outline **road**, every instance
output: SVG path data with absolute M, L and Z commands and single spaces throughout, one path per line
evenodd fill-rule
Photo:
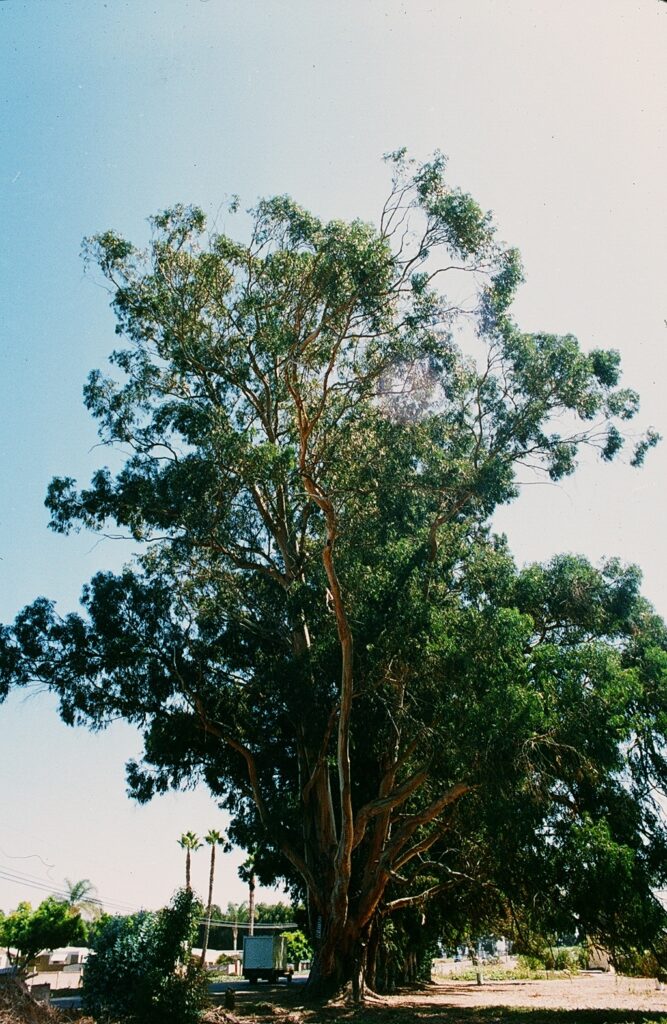
M 240 993 L 252 991 L 264 994 L 284 989 L 287 985 L 294 986 L 303 986 L 307 980 L 308 976 L 307 971 L 293 975 L 293 981 L 289 983 L 284 978 L 273 984 L 262 982 L 251 983 L 242 977 L 229 976 L 229 980 L 214 982 L 208 985 L 208 992 L 216 998 L 216 1002 L 230 989 Z M 50 1004 L 62 1008 L 70 1008 L 77 1009 L 81 1007 L 82 1003 L 80 995 L 73 995 L 69 996 L 53 998 Z

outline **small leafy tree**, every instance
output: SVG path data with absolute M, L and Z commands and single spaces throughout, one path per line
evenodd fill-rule
M 206 993 L 205 981 L 191 953 L 192 946 L 202 908 L 189 889 L 182 889 L 177 892 L 170 906 L 156 913 L 143 912 L 125 917 L 112 917 L 96 933 L 92 953 L 83 969 L 83 1005 L 97 1020 L 106 1024 L 192 1024 L 199 1020 Z
M 299 930 L 282 932 L 281 935 L 285 940 L 286 944 L 287 960 L 297 966 L 302 961 L 308 961 L 312 959 L 313 951 L 304 933 Z
M 86 938 L 85 927 L 78 913 L 72 913 L 71 908 L 65 903 L 49 895 L 34 911 L 29 902 L 22 902 L 12 914 L 0 919 L 0 940 L 6 949 L 10 964 L 23 976 L 27 974 L 32 960 L 43 950 L 52 950 L 61 946 L 84 943 Z

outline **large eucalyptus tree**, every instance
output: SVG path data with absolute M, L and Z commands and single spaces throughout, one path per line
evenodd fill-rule
M 636 576 L 613 563 L 599 573 L 582 563 L 556 565 L 548 585 L 516 571 L 503 543 L 488 532 L 493 510 L 518 496 L 517 472 L 541 472 L 555 481 L 572 472 L 582 449 L 595 449 L 608 461 L 624 446 L 620 426 L 637 412 L 637 394 L 620 386 L 616 351 L 583 351 L 574 337 L 521 331 L 509 309 L 522 275 L 517 252 L 499 245 L 490 216 L 469 196 L 448 184 L 442 156 L 417 167 L 400 152 L 391 156 L 392 187 L 377 224 L 323 222 L 283 196 L 258 203 L 246 242 L 207 232 L 200 210 L 180 206 L 152 218 L 152 240 L 144 251 L 110 231 L 88 240 L 85 252 L 109 283 L 122 348 L 112 354 L 113 376 L 92 372 L 84 393 L 104 443 L 130 453 L 116 474 L 102 467 L 83 490 L 68 476 L 51 482 L 47 500 L 54 530 L 121 530 L 138 541 L 136 561 L 119 574 L 100 573 L 83 589 L 84 614 L 61 617 L 41 598 L 3 632 L 5 682 L 37 679 L 59 692 L 64 720 L 99 727 L 120 714 L 144 730 L 145 759 L 129 766 L 129 784 L 138 799 L 201 778 L 232 814 L 231 837 L 257 850 L 257 871 L 285 877 L 305 893 L 316 956 L 312 984 L 327 992 L 351 977 L 359 985 L 381 920 L 492 867 L 472 838 L 490 834 L 493 812 L 521 807 L 547 845 L 551 820 L 567 823 L 591 814 L 615 827 L 600 789 L 626 792 L 653 852 L 661 826 L 650 810 L 651 785 L 664 782 L 664 631 L 638 596 Z M 657 438 L 649 433 L 637 441 L 631 458 L 638 463 Z M 660 866 L 641 875 L 645 899 Z M 508 843 L 508 821 L 494 825 Z

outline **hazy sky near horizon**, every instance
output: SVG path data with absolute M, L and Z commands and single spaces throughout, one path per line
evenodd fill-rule
M 496 213 L 500 236 L 521 249 L 527 276 L 514 310 L 525 329 L 575 333 L 585 347 L 615 347 L 622 352 L 626 382 L 642 393 L 641 422 L 667 435 L 665 289 L 667 262 L 667 5 L 656 0 L 438 0 L 106 0 L 4 0 L 0 5 L 0 460 L 0 621 L 10 621 L 23 605 L 43 593 L 65 611 L 75 608 L 81 586 L 98 568 L 117 567 L 129 552 L 95 536 L 60 537 L 49 532 L 43 494 L 53 474 L 71 474 L 82 482 L 107 459 L 80 398 L 83 382 L 116 345 L 108 297 L 93 274 L 84 274 L 79 254 L 82 237 L 111 227 L 139 242 L 147 237 L 146 216 L 178 201 L 198 203 L 223 228 L 225 201 L 236 192 L 247 207 L 259 196 L 287 192 L 322 217 L 376 219 L 389 184 L 381 154 L 404 145 L 418 158 L 439 148 L 450 156 L 450 177 Z M 138 808 L 124 794 L 124 761 L 141 750 L 138 736 L 123 724 L 97 736 L 61 725 L 49 696 L 18 694 L 0 708 L 0 910 L 62 887 L 64 877 L 92 879 L 109 910 L 161 905 L 182 878 L 182 854 L 175 842 L 182 830 L 220 827 L 220 814 L 206 793 L 173 794 Z M 495 518 L 520 562 L 547 558 L 559 550 L 582 552 L 595 561 L 614 553 L 644 569 L 646 595 L 667 616 L 663 506 L 667 476 L 667 442 L 638 471 L 589 459 L 579 475 L 558 485 L 527 485 L 518 501 Z M 241 853 L 224 861 L 214 895 L 218 903 L 242 899 L 246 891 L 236 876 Z M 195 883 L 205 890 L 205 856 L 195 860 Z

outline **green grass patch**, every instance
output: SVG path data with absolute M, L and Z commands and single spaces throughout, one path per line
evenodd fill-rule
M 574 972 L 535 969 L 525 966 L 518 966 L 514 968 L 498 966 L 481 967 L 482 978 L 486 981 L 500 982 L 514 980 L 562 980 L 571 977 Z M 434 981 L 439 982 L 455 981 L 462 982 L 475 982 L 477 977 L 477 971 L 474 967 L 447 973 L 440 973 L 434 972 Z

